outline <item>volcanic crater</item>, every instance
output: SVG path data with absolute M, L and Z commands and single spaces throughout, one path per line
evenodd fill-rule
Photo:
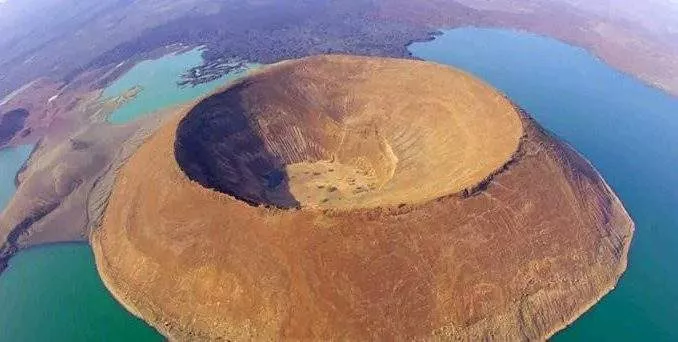
M 281 62 L 262 69 L 200 101 L 178 108 L 174 117 L 142 145 L 120 170 L 101 225 L 91 236 L 98 269 L 107 287 L 125 306 L 174 340 L 411 340 L 544 339 L 567 325 L 611 289 L 624 270 L 634 225 L 618 199 L 593 167 L 572 149 L 551 136 L 499 92 L 464 72 L 428 62 L 382 58 L 331 55 Z
M 447 78 L 438 77 L 439 68 L 403 61 L 364 60 L 332 58 L 329 63 L 310 60 L 306 64 L 284 63 L 271 72 L 259 73 L 225 91 L 207 98 L 190 111 L 179 124 L 175 146 L 176 160 L 190 179 L 254 205 L 263 204 L 281 208 L 302 207 L 341 208 L 375 207 L 421 202 L 473 187 L 505 163 L 517 149 L 523 126 L 515 110 L 499 93 L 484 91 L 486 86 L 463 74 Z

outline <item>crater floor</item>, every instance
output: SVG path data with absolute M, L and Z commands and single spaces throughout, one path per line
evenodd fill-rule
M 587 160 L 551 136 L 490 86 L 460 71 L 427 62 L 366 57 L 318 56 L 271 65 L 197 103 L 178 107 L 175 117 L 145 142 L 119 171 L 101 226 L 91 235 L 98 270 L 108 289 L 127 307 L 173 340 L 403 340 L 422 339 L 465 340 L 507 340 L 544 339 L 571 322 L 612 288 L 624 270 L 634 224 L 615 195 Z

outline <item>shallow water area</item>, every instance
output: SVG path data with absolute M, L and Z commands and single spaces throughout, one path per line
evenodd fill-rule
M 585 50 L 549 38 L 511 30 L 474 28 L 444 30 L 442 35 L 431 41 L 411 44 L 408 49 L 416 57 L 461 68 L 485 80 L 505 93 L 528 112 L 543 126 L 570 144 L 591 161 L 619 196 L 636 223 L 636 228 L 629 258 L 629 267 L 615 289 L 572 325 L 554 337 L 554 341 L 609 340 L 619 341 L 636 340 L 678 340 L 675 322 L 678 312 L 678 269 L 674 264 L 678 257 L 678 210 L 678 190 L 675 186 L 678 182 L 678 99 L 613 69 Z
M 138 63 L 107 87 L 102 94 L 102 98 L 110 98 L 118 96 L 135 87 L 140 89 L 139 93 L 112 113 L 109 118 L 110 123 L 119 124 L 127 122 L 161 109 L 186 102 L 207 94 L 228 82 L 243 75 L 247 70 L 257 65 L 248 63 L 212 81 L 193 86 L 189 85 L 180 85 L 181 77 L 188 69 L 199 66 L 203 63 L 202 54 L 202 49 L 198 47 L 188 51 L 169 54 L 157 59 L 145 60 Z

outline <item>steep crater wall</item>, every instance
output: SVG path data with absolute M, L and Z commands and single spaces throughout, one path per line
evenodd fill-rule
M 189 178 L 205 186 L 230 195 L 254 205 L 263 204 L 282 208 L 297 207 L 348 208 L 389 206 L 417 203 L 472 188 L 504 164 L 517 149 L 523 126 L 516 111 L 503 96 L 470 76 L 460 73 L 452 77 L 438 77 L 437 73 L 449 72 L 448 68 L 427 63 L 397 60 L 384 61 L 334 56 L 308 59 L 303 62 L 287 62 L 270 67 L 229 88 L 202 101 L 185 116 L 178 126 L 174 152 L 178 163 Z

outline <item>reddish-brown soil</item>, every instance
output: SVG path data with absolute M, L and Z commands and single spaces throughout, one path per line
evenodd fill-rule
M 304 59 L 273 66 L 191 107 L 182 108 L 135 153 L 119 172 L 101 225 L 91 237 L 99 272 L 110 291 L 127 307 L 169 337 L 180 340 L 481 340 L 543 339 L 568 324 L 613 287 L 624 269 L 634 225 L 615 195 L 587 161 L 547 133 L 488 86 L 458 71 L 429 63 L 384 59 L 334 56 Z M 374 178 L 387 180 L 371 190 L 376 201 L 337 202 L 324 208 L 313 200 L 306 203 L 294 193 L 293 164 L 315 164 L 309 171 L 329 171 L 328 162 L 369 171 L 365 165 L 377 165 Z M 475 124 L 491 131 L 481 143 L 470 136 L 458 140 L 479 158 L 459 158 L 456 172 L 475 173 L 472 187 L 427 164 L 419 164 L 416 183 L 400 183 L 414 200 L 389 201 L 389 182 L 397 178 L 408 151 L 427 153 L 425 139 L 465 131 L 476 135 Z M 328 158 L 324 151 L 340 146 L 326 143 L 329 132 L 361 118 L 373 118 L 374 125 L 362 131 L 362 140 L 347 158 Z M 386 109 L 434 101 L 438 106 L 419 106 L 403 118 Z M 389 129 L 411 132 L 414 147 L 397 144 Z M 450 151 L 441 153 L 444 159 L 463 149 L 453 141 L 437 141 Z M 228 145 L 241 142 L 259 148 L 239 154 Z M 418 164 L 437 157 L 433 154 L 412 156 Z M 396 158 L 380 158 L 387 142 Z M 495 169 L 478 167 L 501 155 Z M 277 205 L 280 198 L 299 201 L 298 206 Z M 337 107 L 333 104 L 356 102 L 361 106 Z M 325 84 L 343 83 L 339 88 L 320 89 Z M 464 113 L 464 108 L 482 114 L 477 118 Z M 275 149 L 276 142 L 288 142 L 285 149 Z M 413 93 L 408 84 L 420 84 L 420 90 Z M 454 98 L 440 101 L 444 91 Z M 260 173 L 261 168 L 283 174 Z M 210 160 L 217 166 L 206 173 Z M 271 97 L 258 89 L 272 89 Z M 287 121 L 272 126 L 280 116 Z M 402 71 L 384 75 L 385 69 Z

